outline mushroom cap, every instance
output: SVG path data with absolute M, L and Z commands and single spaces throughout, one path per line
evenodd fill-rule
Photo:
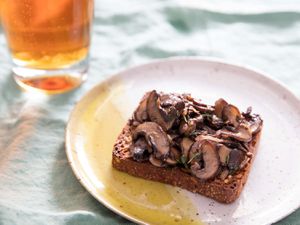
M 230 104 L 226 104 L 228 105 L 224 106 L 222 113 L 222 117 L 224 121 L 228 121 L 235 127 L 237 127 L 239 125 L 239 121 L 241 117 L 241 114 L 239 110 L 236 106 Z
M 216 144 L 212 142 L 208 141 L 202 141 L 201 143 L 197 142 L 193 145 L 191 150 L 192 152 L 193 147 L 197 149 L 202 155 L 203 162 L 204 166 L 202 169 L 198 166 L 194 166 L 194 163 L 199 163 L 197 162 L 193 163 L 191 167 L 191 173 L 197 177 L 202 180 L 207 180 L 212 178 L 215 177 L 219 169 L 220 164 L 219 159 L 219 157 L 216 148 Z
M 248 142 L 252 140 L 252 134 L 249 126 L 243 123 L 237 127 L 235 131 L 220 130 L 218 131 L 221 136 L 226 138 L 229 137 L 233 138 L 239 141 Z
M 189 162 L 192 164 L 196 162 L 201 160 L 202 158 L 201 146 L 204 141 L 195 141 L 192 146 L 191 146 L 189 151 L 188 158 Z
M 147 103 L 147 112 L 152 122 L 156 122 L 158 124 L 166 131 L 170 129 L 173 125 L 177 117 L 177 110 L 173 105 L 169 107 L 166 109 L 161 107 L 160 104 L 159 94 L 154 90 L 150 92 Z
M 185 137 L 181 140 L 180 145 L 181 150 L 183 157 L 184 155 L 187 159 L 188 158 L 189 152 L 191 148 L 192 144 L 193 146 L 194 140 L 193 142 L 190 138 L 186 137 Z
M 139 105 L 137 109 L 135 110 L 134 115 L 134 119 L 137 121 L 141 123 L 147 120 L 148 118 L 147 108 L 147 104 L 148 98 L 150 93 L 148 91 L 144 96 Z
M 206 140 L 214 142 L 224 144 L 224 143 L 228 144 L 233 142 L 230 140 L 222 139 L 215 136 L 209 135 L 202 134 L 198 135 L 195 139 L 197 141 L 201 141 Z
M 245 159 L 245 153 L 240 150 L 236 149 L 232 149 L 229 155 L 228 164 L 228 166 L 229 170 L 234 171 L 238 170 L 239 169 L 241 164 Z
M 209 123 L 210 127 L 212 127 L 214 129 L 219 129 L 223 127 L 224 125 L 224 121 L 220 118 L 215 115 L 210 116 L 212 117 L 207 117 L 207 122 Z
M 166 108 L 173 106 L 179 111 L 179 115 L 182 112 L 185 106 L 185 104 L 183 100 L 178 96 L 174 94 L 162 94 L 160 97 L 160 103 L 161 107 Z
M 221 98 L 219 99 L 215 102 L 215 111 L 214 111 L 216 116 L 220 118 L 222 118 L 222 113 L 225 106 L 229 104 L 223 99 Z
M 229 157 L 229 155 L 231 151 L 231 149 L 224 145 L 220 145 L 218 149 L 219 159 L 220 157 L 220 162 L 222 165 L 223 166 L 227 165 Z
M 138 139 L 134 144 L 130 146 L 130 151 L 132 156 L 134 160 L 141 162 L 143 161 L 147 161 L 152 150 L 150 146 L 147 144 L 146 140 L 142 137 Z
M 186 122 L 183 120 L 180 122 L 179 131 L 180 134 L 184 134 L 186 136 L 190 135 L 190 134 L 196 130 L 196 128 L 197 124 L 195 120 L 194 120 L 191 119 Z
M 145 137 L 146 142 L 147 141 L 148 145 L 152 147 L 155 158 L 163 160 L 167 158 L 169 154 L 170 149 L 170 145 L 169 140 L 167 135 L 163 130 L 157 123 L 153 122 L 145 122 L 137 126 L 133 133 L 133 140 L 136 140 L 141 136 Z

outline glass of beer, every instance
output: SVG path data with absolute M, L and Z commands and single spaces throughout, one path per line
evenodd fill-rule
M 80 85 L 87 78 L 88 64 L 88 55 L 90 43 L 91 27 L 93 16 L 93 10 L 94 4 L 93 0 L 1 0 L 0 6 L 1 14 L 1 19 L 12 58 L 13 66 L 12 70 L 16 82 L 23 88 L 27 90 L 37 90 L 49 93 L 61 93 L 72 89 Z

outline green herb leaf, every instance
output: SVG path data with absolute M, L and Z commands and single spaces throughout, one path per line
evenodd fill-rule
M 183 155 L 180 157 L 180 160 L 183 165 L 184 164 L 187 162 L 187 157 Z
M 187 157 L 183 155 L 182 155 L 179 160 L 177 160 L 178 163 L 183 165 L 184 167 L 188 169 L 187 161 Z
M 195 159 L 197 159 L 195 158 L 201 156 L 201 153 L 197 152 L 197 153 L 193 155 L 189 161 L 186 163 L 189 164 Z

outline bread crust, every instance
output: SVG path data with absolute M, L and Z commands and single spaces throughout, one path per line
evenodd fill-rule
M 123 129 L 121 133 L 118 137 L 114 147 L 112 158 L 112 164 L 114 168 L 134 176 L 171 185 L 185 189 L 189 191 L 203 195 L 222 203 L 231 203 L 239 197 L 247 180 L 257 149 L 258 144 L 260 139 L 261 131 L 254 135 L 252 140 L 249 146 L 249 150 L 253 155 L 244 168 L 237 173 L 224 180 L 216 177 L 216 178 L 210 181 L 202 181 L 196 177 L 184 171 L 179 167 L 158 167 L 154 166 L 149 162 L 138 162 L 129 157 L 130 152 L 129 148 L 132 142 L 130 127 L 128 123 Z

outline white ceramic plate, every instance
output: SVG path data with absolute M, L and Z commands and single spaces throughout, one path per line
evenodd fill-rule
M 243 67 L 215 61 L 185 58 L 163 60 L 129 69 L 120 73 L 95 87 L 79 102 L 73 111 L 68 124 L 66 135 L 66 150 L 71 165 L 77 177 L 86 189 L 103 204 L 115 212 L 135 222 L 148 224 L 201 224 L 202 222 L 210 224 L 269 224 L 279 220 L 293 211 L 300 206 L 300 137 L 300 104 L 298 99 L 280 84 L 257 72 Z M 258 153 L 253 165 L 246 185 L 239 199 L 232 204 L 226 205 L 218 203 L 212 200 L 171 186 L 136 178 L 114 170 L 111 166 L 111 153 L 114 141 L 144 93 L 153 89 L 169 92 L 188 93 L 200 98 L 205 102 L 213 104 L 217 98 L 222 97 L 244 110 L 249 106 L 253 107 L 254 112 L 260 114 L 265 121 Z

